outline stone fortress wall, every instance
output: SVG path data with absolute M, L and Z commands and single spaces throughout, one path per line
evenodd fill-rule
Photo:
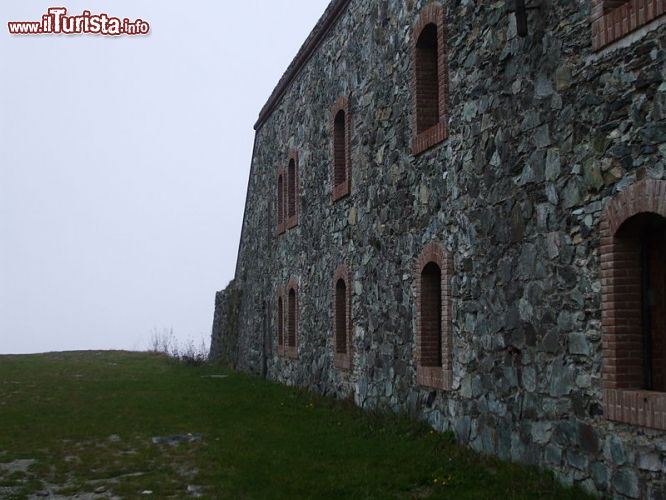
M 603 495 L 633 498 L 666 496 L 666 373 L 666 310 L 664 258 L 666 123 L 666 29 L 661 23 L 662 1 L 542 0 L 528 3 L 526 26 L 514 11 L 514 1 L 333 0 L 262 111 L 258 122 L 235 279 L 218 297 L 212 351 L 242 370 L 342 398 L 351 397 L 363 408 L 385 407 L 413 414 L 479 451 L 552 469 L 564 481 Z M 652 318 L 650 351 L 645 351 L 646 309 Z M 642 300 L 647 282 L 651 299 Z

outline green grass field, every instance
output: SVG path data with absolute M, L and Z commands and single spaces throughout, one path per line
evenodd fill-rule
M 121 352 L 82 352 L 23 356 L 0 356 L 0 498 L 27 498 L 35 494 L 83 498 L 339 498 L 503 498 L 582 498 L 582 492 L 560 487 L 550 474 L 481 456 L 453 444 L 451 438 L 404 418 L 365 413 L 347 402 L 335 401 L 214 366 L 189 367 L 158 355 Z M 181 436 L 184 441 L 174 444 L 155 442 L 152 437 Z

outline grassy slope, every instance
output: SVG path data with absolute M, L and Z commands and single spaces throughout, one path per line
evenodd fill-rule
M 0 463 L 21 459 L 37 459 L 27 473 L 0 471 L 0 491 L 8 496 L 8 486 L 20 487 L 15 497 L 47 489 L 65 494 L 106 489 L 105 494 L 132 498 L 149 489 L 156 498 L 186 498 L 188 485 L 201 486 L 206 498 L 314 498 L 337 497 L 370 498 L 581 498 L 581 492 L 559 488 L 550 475 L 481 456 L 452 444 L 450 438 L 403 419 L 365 414 L 348 403 L 334 401 L 244 375 L 230 373 L 228 378 L 208 378 L 204 375 L 228 373 L 216 366 L 188 367 L 152 354 L 117 352 L 90 352 L 0 357 Z M 150 437 L 202 432 L 203 441 L 174 446 L 153 444 Z

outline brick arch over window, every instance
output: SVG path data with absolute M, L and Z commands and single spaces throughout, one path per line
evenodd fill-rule
M 666 430 L 666 302 L 666 268 L 663 257 L 666 253 L 666 181 L 644 180 L 636 183 L 611 199 L 602 215 L 601 226 L 603 381 L 604 412 L 607 419 Z
M 278 235 L 285 231 L 286 219 L 285 196 L 286 178 L 284 168 L 280 167 L 277 173 L 277 184 L 276 207 L 276 211 L 277 227 L 276 231 Z
M 591 0 L 592 44 L 595 51 L 620 39 L 663 15 L 666 11 L 666 4 L 661 0 Z
M 439 243 L 433 242 L 426 246 L 417 260 L 415 269 L 416 327 L 415 357 L 416 365 L 417 384 L 428 387 L 449 390 L 452 383 L 452 314 L 450 284 L 452 273 L 452 259 Z
M 332 290 L 333 315 L 333 346 L 335 354 L 334 358 L 336 367 L 344 369 L 350 369 L 352 357 L 352 345 L 351 341 L 352 337 L 351 302 L 351 285 L 347 267 L 343 264 L 338 267 L 334 274 Z
M 284 294 L 283 290 L 279 290 L 277 296 L 276 304 L 277 310 L 276 312 L 277 316 L 277 335 L 278 355 L 284 355 L 285 351 L 285 303 Z
M 296 278 L 291 278 L 287 284 L 285 296 L 286 300 L 285 333 L 285 352 L 288 357 L 294 358 L 298 358 L 298 323 L 299 317 L 298 294 L 298 284 Z
M 332 166 L 331 175 L 333 190 L 332 194 L 333 202 L 349 194 L 351 189 L 351 123 L 348 100 L 346 97 L 339 97 L 333 107 L 332 112 Z
M 447 40 L 444 7 L 437 3 L 433 2 L 423 8 L 412 34 L 412 63 L 413 69 L 411 83 L 414 105 L 412 125 L 412 153 L 416 155 L 443 141 L 447 136 L 448 104 L 448 81 Z
M 298 224 L 298 153 L 294 150 L 290 150 L 288 160 L 286 172 L 287 179 L 286 192 L 287 190 L 286 203 L 286 229 L 290 229 Z

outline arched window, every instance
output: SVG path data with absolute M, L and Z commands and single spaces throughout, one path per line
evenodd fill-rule
M 294 278 L 292 278 L 287 285 L 287 310 L 286 351 L 287 355 L 293 358 L 296 358 L 298 354 L 297 346 L 298 338 L 298 307 L 297 284 Z
M 603 361 L 604 389 L 604 409 L 607 418 L 629 423 L 666 430 L 666 265 L 664 260 L 666 246 L 666 181 L 644 180 L 633 185 L 613 198 L 604 212 L 601 229 Z
M 285 231 L 285 214 L 284 191 L 284 169 L 280 168 L 278 171 L 277 188 L 277 233 L 280 234 Z
M 624 325 L 625 340 L 624 363 L 627 369 L 623 379 L 623 384 L 646 390 L 666 392 L 666 381 L 664 377 L 664 325 L 664 268 L 666 219 L 653 213 L 641 213 L 630 218 L 622 224 L 616 234 L 616 244 L 624 250 L 614 264 L 622 270 L 622 276 L 616 276 L 616 282 L 621 284 L 625 298 L 624 315 L 628 324 Z
M 430 243 L 424 249 L 417 261 L 415 285 L 416 301 L 416 343 L 415 350 L 417 383 L 422 386 L 447 390 L 451 388 L 452 374 L 451 304 L 449 282 L 452 270 L 452 263 L 450 257 L 439 243 Z
M 446 38 L 443 7 L 437 3 L 432 3 L 423 8 L 418 21 L 414 28 L 412 37 L 413 53 L 413 64 L 412 91 L 414 95 L 414 108 L 412 150 L 413 154 L 418 154 L 443 141 L 447 135 L 448 70 L 446 66 Z
M 287 229 L 291 228 L 297 225 L 298 221 L 298 204 L 297 200 L 298 190 L 298 157 L 296 151 L 290 151 L 287 170 L 287 221 L 286 223 Z
M 333 339 L 335 359 L 335 367 L 346 369 L 351 369 L 351 290 L 349 284 L 349 277 L 347 269 L 345 265 L 340 265 L 334 273 L 333 286 L 333 325 L 334 337 Z
M 442 360 L 442 335 L 441 312 L 441 270 L 437 264 L 433 262 L 429 262 L 424 268 L 421 273 L 421 289 L 420 293 L 421 305 L 419 313 L 420 317 L 421 333 L 420 357 L 422 366 L 429 367 L 440 367 Z
M 278 341 L 278 354 L 284 354 L 284 311 L 282 295 L 280 294 L 277 301 L 277 325 L 278 333 L 277 331 Z
M 350 126 L 350 118 L 348 108 L 348 101 L 344 96 L 337 99 L 333 109 L 333 147 L 332 151 L 333 155 L 332 181 L 333 189 L 333 202 L 349 194 L 351 182 Z

